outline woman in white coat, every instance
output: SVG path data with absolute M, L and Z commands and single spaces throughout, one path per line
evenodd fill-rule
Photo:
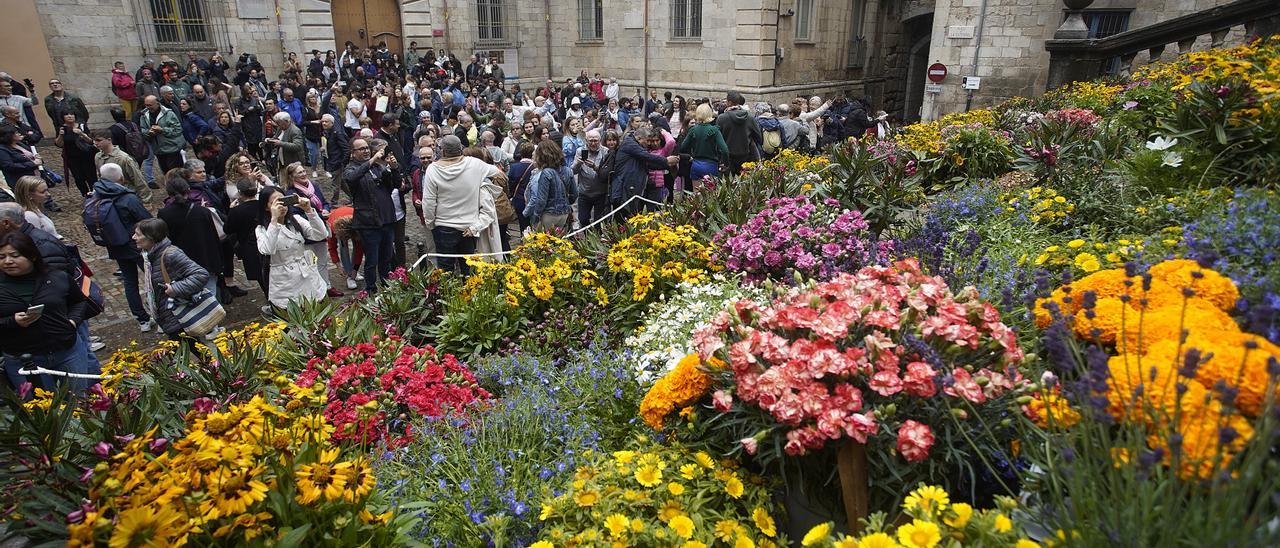
M 258 202 L 262 207 L 256 232 L 258 251 L 269 260 L 268 288 L 269 302 L 278 309 L 285 309 L 290 302 L 297 300 L 319 300 L 325 298 L 327 287 L 317 267 L 317 259 L 313 252 L 306 247 L 306 240 L 324 240 L 328 235 L 327 227 L 311 203 L 306 200 L 298 200 L 294 206 L 286 204 L 285 196 L 277 186 L 267 186 L 259 192 Z

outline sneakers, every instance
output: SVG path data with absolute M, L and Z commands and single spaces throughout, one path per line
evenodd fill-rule
M 99 341 L 95 342 L 91 342 L 89 348 L 91 352 L 96 352 L 106 347 L 106 343 Z
M 220 326 L 215 328 L 209 333 L 204 336 L 205 341 L 214 341 L 219 334 L 225 332 L 225 328 Z
M 354 280 L 361 281 L 365 280 L 365 278 L 362 272 L 358 271 Z
M 327 296 L 331 298 L 340 298 L 345 295 L 342 291 L 336 288 L 331 287 L 327 291 Z
M 100 336 L 93 335 L 89 336 L 89 343 L 95 343 L 102 342 L 102 340 Z
M 346 278 L 346 285 L 347 289 L 352 290 L 357 289 L 358 285 L 356 279 L 350 278 Z
M 151 331 L 155 326 L 154 320 L 138 321 L 138 325 L 141 332 L 145 333 Z
M 315 170 L 313 170 L 311 177 L 314 178 L 319 178 L 320 174 L 320 172 Z

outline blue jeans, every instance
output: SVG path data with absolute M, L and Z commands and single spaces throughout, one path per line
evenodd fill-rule
M 157 188 L 154 175 L 153 176 L 154 154 L 148 154 L 147 158 L 143 161 L 142 168 L 146 182 L 151 188 Z
M 432 233 L 435 244 L 436 253 L 445 254 L 471 254 L 476 252 L 478 237 L 464 237 L 463 232 L 454 228 L 437 226 L 432 229 Z M 470 270 L 465 259 L 453 257 L 437 257 L 438 268 L 450 272 L 460 272 L 464 275 L 470 275 Z
M 309 163 L 313 170 L 317 170 L 321 167 L 319 155 L 319 147 L 320 143 L 304 139 L 305 144 L 308 155 Z
M 87 374 L 91 373 L 86 357 L 88 351 L 83 340 L 78 336 L 74 343 L 66 349 L 46 352 L 32 352 L 31 365 L 47 369 L 74 373 Z M 54 391 L 60 382 L 70 382 L 73 391 L 82 391 L 89 386 L 92 381 L 85 379 L 74 379 L 49 375 L 38 375 L 26 376 L 17 374 L 24 364 L 18 355 L 4 353 L 4 371 L 9 381 L 16 389 L 28 381 L 36 388 Z
M 122 279 L 125 291 L 125 297 L 130 310 L 138 322 L 146 322 L 151 318 L 145 309 L 139 290 L 139 270 L 144 268 L 143 260 L 139 257 L 131 259 L 115 259 L 122 273 Z
M 694 185 L 701 184 L 701 180 L 703 176 L 708 175 L 715 178 L 720 176 L 719 168 L 717 163 L 713 161 L 701 159 L 694 159 L 691 164 L 690 174 L 691 184 L 686 186 L 685 190 L 692 192 Z
M 371 293 L 376 292 L 378 284 L 385 280 L 390 272 L 394 254 L 395 233 L 393 224 L 387 224 L 377 228 L 368 228 L 358 229 L 364 253 L 364 263 L 366 290 Z
M 84 351 L 86 355 L 87 372 L 91 374 L 101 374 L 101 364 L 95 353 L 91 351 L 89 339 L 90 335 L 89 330 L 88 320 L 84 320 L 77 326 L 77 332 L 78 344 L 83 345 Z

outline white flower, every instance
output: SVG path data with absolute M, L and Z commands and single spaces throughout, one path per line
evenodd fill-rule
M 1164 153 L 1162 165 L 1170 167 L 1179 167 L 1183 160 L 1182 156 L 1178 153 L 1173 151 L 1168 151 Z
M 1157 136 L 1155 139 L 1146 143 L 1146 148 L 1150 150 L 1163 151 L 1168 149 L 1176 145 L 1178 141 L 1176 138 L 1168 139 L 1162 136 Z

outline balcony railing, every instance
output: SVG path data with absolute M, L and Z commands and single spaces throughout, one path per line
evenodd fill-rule
M 1208 35 L 1213 47 L 1221 46 L 1233 28 L 1243 27 L 1246 36 L 1265 36 L 1280 32 L 1280 0 L 1241 0 L 1102 38 L 1090 39 L 1082 17 L 1082 10 L 1091 4 L 1093 0 L 1063 0 L 1068 9 L 1068 17 L 1055 34 L 1055 38 L 1046 41 L 1046 49 L 1050 54 L 1050 66 L 1047 87 L 1053 89 L 1070 82 L 1092 79 L 1103 75 L 1107 62 L 1119 57 L 1119 74 L 1128 75 L 1133 69 L 1134 61 L 1141 52 L 1146 51 L 1149 58 L 1148 63 L 1157 61 L 1169 45 L 1176 44 L 1179 53 L 1190 51 L 1199 37 Z

